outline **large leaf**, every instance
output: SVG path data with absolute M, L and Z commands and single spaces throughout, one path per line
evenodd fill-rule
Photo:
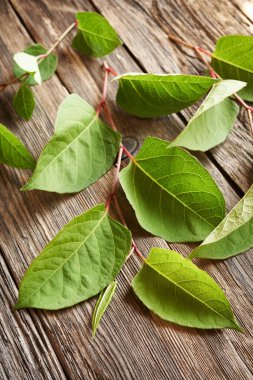
M 119 79 L 119 86 L 116 99 L 118 104 L 126 111 L 131 114 L 144 118 L 161 116 L 177 112 L 193 104 L 206 93 L 217 80 L 208 77 L 189 75 L 166 75 L 148 74 L 133 73 L 121 75 L 115 79 Z
M 18 115 L 22 117 L 26 120 L 29 120 L 31 117 L 34 109 L 35 103 L 33 94 L 28 85 L 22 84 L 17 93 L 14 97 L 13 100 L 13 106 Z
M 122 44 L 116 32 L 105 18 L 99 14 L 94 12 L 79 12 L 76 16 L 78 32 L 73 41 L 72 46 L 78 51 L 92 57 L 99 57 L 104 56 L 110 53 L 115 49 Z
M 101 293 L 97 301 L 93 312 L 92 319 L 92 333 L 93 337 L 95 336 L 99 323 L 111 301 L 116 289 L 117 283 L 116 279 L 114 281 L 109 284 Z
M 20 285 L 18 301 L 16 305 L 18 309 L 27 307 L 54 310 L 71 306 L 87 299 L 97 294 L 109 284 L 116 277 L 124 263 L 131 246 L 131 234 L 126 228 L 109 216 L 105 206 L 101 204 L 80 215 L 67 224 L 43 250 L 39 256 L 33 261 L 23 278 Z
M 235 319 L 230 305 L 223 291 L 211 277 L 205 272 L 201 270 L 188 259 L 183 258 L 180 254 L 174 251 L 165 249 L 153 248 L 144 263 L 143 267 L 133 280 L 132 285 L 136 294 L 140 299 L 149 309 L 162 318 L 168 321 L 184 326 L 205 329 L 212 329 L 229 328 L 237 330 L 241 330 Z
M 169 241 L 174 242 L 199 241 L 203 240 L 225 216 L 225 206 L 223 196 L 207 170 L 192 156 L 181 148 L 175 147 L 170 148 L 170 142 L 151 137 L 146 139 L 138 155 L 120 174 L 120 181 L 128 199 L 135 211 L 138 220 L 142 227 L 156 236 L 160 236 Z
M 50 79 L 56 70 L 57 66 L 57 56 L 54 54 L 50 54 L 50 55 L 42 60 L 38 65 L 41 77 L 42 82 L 47 80 Z M 28 47 L 23 51 L 28 54 L 36 57 L 47 52 L 47 48 L 46 50 L 42 45 L 38 44 L 33 44 Z M 27 71 L 22 70 L 15 62 L 13 69 L 15 76 L 19 76 L 25 73 Z M 30 84 L 28 85 L 33 85 L 37 84 L 32 75 L 29 76 L 29 77 L 25 79 L 25 83 Z
M 118 151 L 121 139 L 120 134 L 114 131 L 100 120 L 94 109 L 79 96 L 74 94 L 68 96 L 63 102 L 60 107 L 56 123 L 56 132 L 45 147 L 40 156 L 35 170 L 32 176 L 22 190 L 37 189 L 62 193 L 67 193 L 78 192 L 93 183 L 104 174 L 112 167 Z
M 191 253 L 190 258 L 197 257 L 215 259 L 225 259 L 234 256 L 247 250 L 253 247 L 253 186 L 252 186 L 244 196 L 225 218 L 211 233 L 204 241 L 204 242 Z
M 18 168 L 30 169 L 34 168 L 36 162 L 24 145 L 18 138 L 3 125 L 0 122 L 0 162 L 5 164 L 11 166 Z
M 217 73 L 219 73 L 223 79 L 235 79 L 243 81 L 247 83 L 247 87 L 239 92 L 239 95 L 245 99 L 253 102 L 253 37 L 249 36 L 230 35 L 222 37 L 217 42 L 215 50 L 212 55 L 212 59 L 211 64 Z
M 239 111 L 239 106 L 227 98 L 244 87 L 247 83 L 231 80 L 225 80 L 213 85 L 212 89 L 204 101 L 183 131 L 177 137 L 172 144 L 174 146 L 181 146 L 193 150 L 205 151 L 223 142 L 229 133 L 233 126 Z

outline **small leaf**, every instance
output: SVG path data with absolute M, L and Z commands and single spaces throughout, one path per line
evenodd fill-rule
M 117 285 L 117 281 L 115 280 L 109 284 L 101 293 L 97 301 L 93 312 L 92 321 L 92 334 L 94 338 L 96 334 L 96 333 L 99 323 L 111 301 L 116 289 Z
M 94 12 L 78 12 L 76 16 L 78 32 L 71 45 L 78 51 L 88 56 L 95 57 L 99 57 L 104 56 L 110 53 L 115 49 L 122 44 L 116 32 L 105 18 L 99 14 Z
M 208 77 L 189 75 L 166 75 L 148 74 L 133 73 L 121 75 L 114 79 L 119 79 L 119 86 L 117 94 L 117 104 L 130 114 L 145 118 L 161 116 L 177 112 L 191 105 L 208 92 L 208 91 L 217 80 Z
M 206 169 L 192 155 L 180 148 L 174 147 L 170 148 L 170 142 L 150 137 L 145 140 L 139 153 L 126 168 L 121 171 L 120 181 L 128 199 L 135 211 L 138 220 L 142 227 L 153 234 L 161 237 L 171 242 L 190 242 L 203 240 L 225 216 L 225 203 L 222 194 Z
M 31 118 L 34 108 L 35 105 L 34 98 L 33 94 L 28 85 L 22 84 L 17 93 L 14 97 L 13 100 L 13 106 L 18 115 L 22 117 L 26 120 L 28 120 Z
M 32 73 L 34 79 L 36 83 L 40 84 L 42 83 L 40 71 L 39 69 L 37 57 L 31 55 L 23 52 L 19 52 L 21 53 L 16 53 L 14 56 L 14 60 L 19 67 L 25 72 Z
M 62 103 L 57 116 L 55 133 L 43 150 L 38 160 L 36 168 L 32 176 L 22 190 L 26 190 L 37 189 L 62 193 L 71 193 L 80 191 L 93 183 L 103 175 L 112 167 L 119 149 L 121 136 L 101 121 L 95 111 L 90 105 L 77 95 L 73 94 L 67 97 Z
M 216 45 L 215 51 L 213 52 L 211 64 L 215 71 L 220 74 L 223 79 L 235 79 L 247 82 L 247 87 L 243 89 L 239 92 L 239 95 L 246 100 L 253 101 L 253 36 L 247 36 L 231 35 L 229 36 L 224 36 L 219 39 Z
M 235 319 L 230 305 L 223 291 L 213 279 L 205 272 L 201 270 L 188 259 L 183 258 L 180 254 L 174 251 L 165 249 L 153 248 L 144 263 L 143 267 L 133 280 L 132 285 L 136 294 L 145 305 L 153 312 L 163 319 L 183 326 L 204 329 L 214 329 L 229 328 L 242 331 Z
M 50 79 L 56 70 L 57 66 L 57 56 L 54 54 L 50 54 L 49 56 L 45 58 L 38 64 L 42 82 L 46 81 L 46 80 Z M 46 53 L 48 51 L 42 45 L 38 44 L 34 44 L 29 46 L 23 51 L 26 53 L 33 56 L 37 57 L 41 55 Z M 13 68 L 14 74 L 17 78 L 18 77 L 27 72 L 23 70 L 15 63 Z M 31 85 L 35 85 L 37 84 L 32 75 L 31 75 L 23 81 L 26 82 L 24 83 Z
M 33 169 L 36 163 L 34 159 L 21 141 L 11 132 L 3 125 L 0 122 L 0 162 L 13 167 L 20 168 L 29 169 Z
M 183 131 L 179 135 L 172 144 L 174 146 L 181 146 L 193 150 L 206 151 L 223 142 L 229 133 L 233 126 L 239 111 L 239 107 L 232 101 L 227 98 L 241 89 L 246 86 L 245 82 L 230 80 L 225 80 L 213 85 L 212 89 L 204 101 Z
M 54 310 L 68 307 L 85 300 L 97 294 L 109 284 L 116 277 L 123 265 L 131 245 L 131 235 L 130 231 L 109 216 L 105 206 L 102 204 L 96 206 L 70 221 L 43 250 L 39 256 L 33 261 L 23 278 L 20 285 L 18 301 L 15 308 L 19 309 L 24 307 Z
M 191 253 L 190 257 L 192 258 L 196 257 L 214 259 L 225 259 L 239 254 L 253 247 L 253 186 L 252 186 L 244 196 L 225 218 L 211 233 L 204 241 L 204 242 Z

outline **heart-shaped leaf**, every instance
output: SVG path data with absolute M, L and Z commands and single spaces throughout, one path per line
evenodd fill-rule
M 43 59 L 38 65 L 41 77 L 41 81 L 43 82 L 51 78 L 55 71 L 56 71 L 57 65 L 57 57 L 55 54 L 51 54 L 47 57 Z M 38 44 L 34 44 L 29 46 L 23 51 L 26 53 L 33 56 L 37 57 L 41 55 L 46 53 L 48 51 L 42 45 Z M 19 77 L 26 72 L 26 70 L 22 70 L 15 62 L 14 65 L 13 69 L 15 77 Z M 28 75 L 30 76 L 23 81 L 27 84 L 32 85 L 33 85 L 37 84 L 32 75 Z
M 22 117 L 26 120 L 29 120 L 31 117 L 34 109 L 35 103 L 33 94 L 29 86 L 22 84 L 17 93 L 14 97 L 13 100 L 13 106 L 18 115 Z
M 131 236 L 130 231 L 109 216 L 105 206 L 101 204 L 80 215 L 67 224 L 43 250 L 39 256 L 33 261 L 23 278 L 20 285 L 18 301 L 15 307 L 18 309 L 27 307 L 54 310 L 68 307 L 85 300 L 97 294 L 109 284 L 116 277 L 124 263 L 131 246 Z
M 211 233 L 204 241 L 204 242 L 191 253 L 190 258 L 197 257 L 213 259 L 225 259 L 241 253 L 253 247 L 253 186 L 252 186 L 244 196 L 225 218 Z
M 177 112 L 191 105 L 208 92 L 208 91 L 217 80 L 208 77 L 189 75 L 168 75 L 148 74 L 133 73 L 121 75 L 114 79 L 119 79 L 119 86 L 117 94 L 117 104 L 129 113 L 144 118 L 161 116 Z
M 138 220 L 142 227 L 153 234 L 161 237 L 171 242 L 190 242 L 203 240 L 225 216 L 225 204 L 222 194 L 206 169 L 192 156 L 181 148 L 175 147 L 170 148 L 170 142 L 150 137 L 145 140 L 139 153 L 126 168 L 121 171 L 120 181 L 128 199 L 135 211 Z
M 82 190 L 94 182 L 108 171 L 112 167 L 119 149 L 121 136 L 101 121 L 95 111 L 90 105 L 77 95 L 73 94 L 68 96 L 63 102 L 60 107 L 56 123 L 56 132 L 45 147 L 38 160 L 34 173 L 22 190 L 26 190 L 37 189 L 62 193 L 70 193 L 77 192 Z
M 235 320 L 230 304 L 221 288 L 218 285 L 207 273 L 201 270 L 188 259 L 183 258 L 180 254 L 174 251 L 165 249 L 153 248 L 144 263 L 143 267 L 133 280 L 132 285 L 136 294 L 145 305 L 152 311 L 163 319 L 183 326 L 192 327 L 203 329 L 214 329 L 229 328 L 241 331 L 240 327 Z
M 246 86 L 247 83 L 233 80 L 226 80 L 216 83 L 204 101 L 183 131 L 179 135 L 172 144 L 174 146 L 181 146 L 193 150 L 205 151 L 223 142 L 229 133 L 233 126 L 239 111 L 239 107 L 232 101 L 227 98 L 241 89 Z
M 253 101 L 253 37 L 249 36 L 229 35 L 231 36 L 224 36 L 219 39 L 216 45 L 215 51 L 212 54 L 212 59 L 211 64 L 215 71 L 220 74 L 223 79 L 235 79 L 243 81 L 247 83 L 247 87 L 239 92 L 239 95 L 246 100 Z
M 99 323 L 111 301 L 116 289 L 117 285 L 117 281 L 115 280 L 109 284 L 101 293 L 97 301 L 93 312 L 92 319 L 92 333 L 93 337 L 95 336 Z
M 0 162 L 10 166 L 17 167 L 15 168 L 33 169 L 36 163 L 34 159 L 21 141 L 11 132 L 3 125 L 0 122 Z
M 71 45 L 78 51 L 88 56 L 95 57 L 99 57 L 104 56 L 110 53 L 115 49 L 122 44 L 116 32 L 105 18 L 99 14 L 94 12 L 80 12 L 76 14 L 77 25 L 78 31 Z

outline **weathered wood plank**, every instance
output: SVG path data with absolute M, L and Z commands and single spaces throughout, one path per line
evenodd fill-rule
M 225 289 L 235 308 L 236 314 L 246 330 L 245 337 L 238 339 L 238 334 L 232 331 L 218 332 L 202 332 L 181 328 L 161 321 L 146 310 L 134 296 L 128 283 L 140 265 L 135 257 L 131 258 L 119 278 L 119 291 L 102 322 L 97 338 L 92 342 L 90 328 L 90 317 L 94 299 L 76 307 L 58 312 L 34 312 L 35 318 L 42 322 L 50 341 L 63 365 L 68 377 L 75 379 L 150 379 L 154 377 L 162 379 L 217 379 L 250 379 L 252 375 L 251 370 L 251 340 L 252 322 L 250 318 L 252 307 L 249 296 L 251 285 L 250 258 L 248 254 L 222 263 L 201 263 Z M 30 261 L 65 223 L 74 216 L 96 203 L 106 199 L 112 177 L 110 173 L 95 185 L 75 196 L 61 196 L 39 192 L 19 193 L 18 188 L 28 177 L 27 173 L 1 167 L 1 185 L 0 208 L 3 219 L 0 231 L 5 258 L 12 269 L 12 275 L 18 283 Z M 35 90 L 38 101 L 38 109 L 34 119 L 29 123 L 29 127 L 15 116 L 11 120 L 10 101 L 1 113 L 1 118 L 13 126 L 19 123 L 20 129 L 15 129 L 37 155 L 52 132 L 52 127 L 58 105 L 67 92 L 58 79 L 55 77 Z M 33 38 L 51 45 L 54 40 L 72 21 L 75 10 L 84 8 L 81 1 L 69 1 L 67 5 L 58 0 L 53 3 L 48 1 L 39 1 L 35 6 L 33 1 L 21 2 L 12 0 L 13 4 L 27 26 Z M 70 50 L 66 41 L 60 49 L 60 59 L 58 73 L 61 80 L 71 92 L 77 92 L 95 105 L 99 99 L 101 83 L 101 70 L 97 61 L 84 58 Z M 133 135 L 140 143 L 148 134 L 156 134 L 160 137 L 170 139 L 177 134 L 183 123 L 175 116 L 159 121 L 145 121 L 130 117 L 118 111 L 113 104 L 115 84 L 109 90 L 110 105 L 113 110 L 117 124 L 125 135 Z M 5 2 L 1 9 L 7 19 L 1 36 L 4 41 L 4 75 L 11 63 L 11 53 L 18 51 L 26 45 L 23 37 L 13 34 L 10 25 L 13 16 Z M 126 200 L 122 195 L 121 201 L 128 219 L 131 224 L 140 249 L 146 254 L 151 246 L 168 246 L 160 239 L 156 239 L 140 229 Z M 123 47 L 107 59 L 119 72 L 141 70 Z M 224 190 L 230 208 L 238 198 L 224 178 L 205 155 L 199 155 Z M 176 245 L 184 254 L 191 249 L 185 245 Z M 29 43 L 27 33 L 16 20 L 18 27 Z M 124 31 L 119 28 L 120 33 L 124 38 Z M 167 129 L 169 120 L 172 129 Z M 91 10 L 91 5 L 84 4 Z
M 0 301 L 1 307 L 0 311 L 1 315 L 0 322 L 0 356 L 1 378 L 2 380 L 17 379 L 24 380 L 33 379 L 36 372 L 36 379 L 40 380 L 44 379 L 66 379 L 65 375 L 45 332 L 38 319 L 35 324 L 29 312 L 21 313 L 13 313 L 13 308 L 17 295 L 17 289 L 13 281 L 10 273 L 2 257 L 0 257 Z

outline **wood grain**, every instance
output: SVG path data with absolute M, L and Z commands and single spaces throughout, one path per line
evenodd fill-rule
M 95 340 L 91 340 L 91 314 L 95 299 L 66 310 L 55 312 L 28 311 L 14 312 L 10 306 L 7 317 L 11 320 L 30 318 L 31 324 L 26 324 L 14 334 L 13 329 L 4 325 L 15 344 L 11 345 L 5 359 L 3 369 L 10 379 L 23 378 L 40 378 L 99 379 L 196 379 L 252 379 L 252 277 L 253 273 L 250 252 L 225 262 L 216 263 L 198 260 L 199 265 L 210 273 L 223 287 L 232 303 L 236 316 L 245 329 L 244 336 L 229 330 L 222 332 L 185 329 L 162 321 L 147 311 L 135 297 L 129 285 L 140 264 L 137 258 L 131 257 L 119 277 L 119 289 L 102 322 Z M 33 40 L 50 46 L 66 27 L 73 22 L 75 11 L 82 9 L 100 11 L 117 29 L 125 45 L 107 58 L 108 63 L 119 72 L 148 70 L 161 71 L 203 70 L 196 60 L 183 54 L 168 42 L 166 34 L 154 16 L 154 7 L 150 1 L 86 1 L 76 0 L 64 2 L 60 1 L 5 0 L 0 2 L 0 13 L 5 22 L 1 26 L 0 47 L 2 62 L 2 77 L 6 78 L 10 72 L 13 53 L 19 51 Z M 31 261 L 66 222 L 98 202 L 105 201 L 114 177 L 112 171 L 88 189 L 74 196 L 64 196 L 36 191 L 20 194 L 19 189 L 29 176 L 29 172 L 12 169 L 1 166 L 0 211 L 1 215 L 0 238 L 5 268 L 3 276 L 4 305 L 12 305 L 20 280 Z M 59 60 L 57 74 L 50 81 L 34 88 L 37 104 L 35 116 L 28 123 L 24 123 L 13 113 L 11 104 L 14 88 L 1 95 L 1 121 L 17 133 L 37 157 L 51 134 L 58 106 L 68 92 L 76 92 L 95 106 L 100 98 L 102 84 L 101 67 L 103 60 L 92 60 L 79 55 L 69 47 L 71 36 L 58 48 Z M 238 128 L 244 132 L 235 135 L 229 145 L 218 154 L 198 154 L 199 158 L 212 174 L 224 193 L 229 210 L 239 199 L 233 188 L 245 190 L 250 180 L 247 175 L 252 157 L 243 152 L 252 145 L 246 130 L 240 122 Z M 115 106 L 116 83 L 111 83 L 109 90 L 109 103 L 119 130 L 126 136 L 133 136 L 141 144 L 146 136 L 153 135 L 170 140 L 174 138 L 184 126 L 184 120 L 189 117 L 189 112 L 156 120 L 143 120 L 126 115 Z M 176 16 L 180 18 L 182 34 L 202 39 L 211 20 L 206 17 L 201 28 L 196 20 L 187 20 L 193 14 L 188 9 L 188 3 L 195 7 L 197 2 L 158 2 L 170 25 Z M 120 190 L 120 201 L 139 247 L 145 255 L 152 246 L 168 247 L 167 243 L 150 235 L 139 227 L 133 213 L 124 196 Z M 29 360 L 21 353 L 23 345 L 22 334 L 29 334 L 30 340 L 25 347 Z M 175 244 L 171 246 L 184 254 L 188 253 L 192 246 Z M 248 19 L 231 4 L 230 8 L 241 22 Z M 237 21 L 229 15 L 224 33 L 230 31 L 229 22 L 239 28 Z M 235 149 L 239 145 L 242 159 L 232 156 L 231 147 Z M 194 31 L 186 33 L 186 20 L 194 24 Z M 44 347 L 36 343 L 36 335 L 45 341 Z M 52 354 L 47 358 L 43 353 L 47 346 Z M 185 16 L 178 15 L 180 6 L 184 7 Z M 241 171 L 231 167 L 235 160 Z M 41 364 L 36 352 L 40 353 L 43 359 Z M 212 42 L 210 36 L 202 41 Z M 12 297 L 7 296 L 13 287 Z M 12 364 L 12 357 L 16 358 Z

